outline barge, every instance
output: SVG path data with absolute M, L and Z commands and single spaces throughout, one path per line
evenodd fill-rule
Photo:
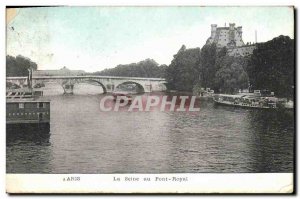
M 249 108 L 268 109 L 273 109 L 277 108 L 276 101 L 276 99 L 274 98 L 267 98 L 248 96 L 234 95 L 230 95 L 218 94 L 220 95 L 215 95 L 213 99 L 216 104 L 226 105 L 231 106 L 242 107 Z
M 31 89 L 24 89 L 26 90 L 8 91 L 6 93 L 6 123 L 7 137 L 7 141 L 14 140 L 16 135 L 19 140 L 22 137 L 29 138 L 33 136 L 35 138 L 43 136 L 49 136 L 50 128 L 50 100 L 44 100 L 39 98 L 42 94 L 42 92 L 35 92 Z
M 265 109 L 274 109 L 278 108 L 277 104 L 278 102 L 278 98 L 274 97 L 274 93 L 265 94 L 258 90 L 255 90 L 254 93 L 240 93 L 235 95 L 225 94 L 218 94 L 214 95 L 213 100 L 216 104 L 231 106 L 248 108 Z
M 6 123 L 9 124 L 16 124 L 21 123 L 25 124 L 30 123 L 50 123 L 50 101 L 45 100 L 29 99 L 24 99 L 20 98 L 22 99 L 7 99 L 6 102 Z

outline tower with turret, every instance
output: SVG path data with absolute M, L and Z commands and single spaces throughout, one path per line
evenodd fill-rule
M 212 24 L 211 27 L 211 38 L 215 38 L 217 29 L 217 25 L 216 24 Z
M 219 27 L 215 24 L 212 24 L 211 27 L 211 35 L 208 39 L 207 42 L 208 44 L 215 43 L 216 43 L 217 47 L 220 48 L 225 47 L 232 48 L 245 45 L 242 39 L 242 26 L 236 27 L 235 28 L 235 23 L 229 23 L 229 27 Z
M 218 27 L 217 24 L 211 24 L 211 34 L 209 38 L 207 39 L 206 44 L 210 44 L 215 43 L 218 49 L 225 47 L 228 49 L 228 53 L 230 54 L 237 55 L 239 54 L 243 56 L 250 54 L 252 54 L 252 50 L 256 47 L 254 46 L 245 45 L 243 41 L 242 34 L 242 26 L 238 26 L 237 28 L 235 23 L 229 23 L 229 27 Z

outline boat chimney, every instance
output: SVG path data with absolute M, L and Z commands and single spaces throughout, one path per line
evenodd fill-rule
M 28 70 L 28 88 L 31 89 L 32 89 L 32 70 L 30 67 Z

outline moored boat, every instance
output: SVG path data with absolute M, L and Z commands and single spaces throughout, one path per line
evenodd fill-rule
M 218 94 L 213 97 L 214 102 L 217 104 L 233 106 L 238 107 L 252 108 L 265 109 L 276 109 L 277 107 L 277 97 L 267 96 L 248 95 L 242 94 L 233 95 L 223 94 Z
M 28 125 L 33 126 L 33 125 L 44 126 L 40 124 L 46 124 L 46 127 L 50 125 L 50 101 L 48 100 L 38 98 L 43 95 L 43 91 L 35 91 L 32 87 L 32 72 L 33 71 L 29 70 L 27 85 L 23 88 L 17 88 L 19 89 L 11 88 L 7 89 L 6 94 L 6 121 L 7 127 L 12 126 Z
M 27 88 L 26 90 L 14 92 L 13 91 L 7 92 L 6 103 L 6 124 L 33 124 L 50 123 L 50 101 L 48 100 L 39 99 L 36 94 L 38 94 Z M 38 95 L 42 95 L 40 92 Z
M 127 101 L 129 104 L 132 102 L 132 97 L 131 93 L 122 91 L 117 91 L 119 92 L 115 92 L 113 93 L 114 101 L 118 101 L 119 100 L 121 102 Z

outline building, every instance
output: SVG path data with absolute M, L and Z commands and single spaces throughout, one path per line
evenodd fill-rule
M 256 48 L 256 45 L 254 44 L 250 44 L 252 45 L 237 46 L 239 47 L 232 48 L 228 48 L 227 54 L 230 56 L 248 56 L 252 54 L 254 49 Z
M 229 27 L 217 27 L 217 25 L 212 23 L 211 28 L 211 35 L 207 40 L 206 44 L 210 44 L 215 43 L 218 49 L 225 47 L 227 48 L 228 55 L 233 56 L 244 56 L 251 55 L 256 47 L 256 45 L 254 44 L 250 44 L 245 45 L 245 44 L 242 37 L 243 30 L 242 32 L 242 26 L 235 27 L 235 23 L 229 23 Z
M 85 71 L 81 70 L 71 70 L 66 67 L 64 67 L 58 70 L 39 70 L 33 71 L 33 76 L 80 76 L 85 74 Z

